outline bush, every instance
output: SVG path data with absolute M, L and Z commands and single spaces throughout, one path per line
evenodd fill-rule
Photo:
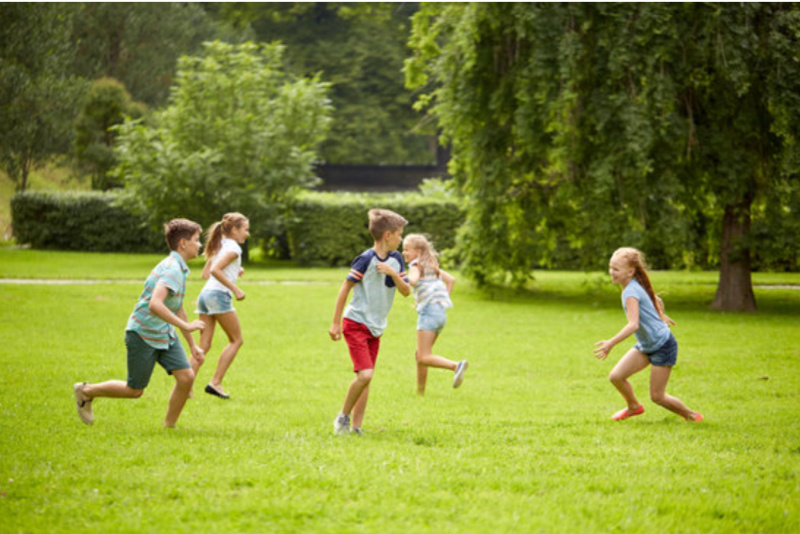
M 409 222 L 404 233 L 426 233 L 440 252 L 452 248 L 455 244 L 455 233 L 464 220 L 464 214 L 456 200 L 427 197 L 417 193 L 371 194 L 337 193 L 306 193 L 295 203 L 287 227 L 289 245 L 292 258 L 300 265 L 319 265 L 348 266 L 356 256 L 373 245 L 373 240 L 369 233 L 367 211 L 378 207 L 392 210 L 404 216 Z
M 15 194 L 11 202 L 11 207 L 14 232 L 18 243 L 29 244 L 35 248 L 100 252 L 161 252 L 167 250 L 163 235 L 146 226 L 143 218 L 135 215 L 116 203 L 116 193 L 85 192 L 29 191 Z

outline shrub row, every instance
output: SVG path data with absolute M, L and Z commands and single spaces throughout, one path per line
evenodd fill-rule
M 301 265 L 329 265 L 342 266 L 349 265 L 353 258 L 374 244 L 368 229 L 368 210 L 372 208 L 384 208 L 397 212 L 410 222 L 403 234 L 424 233 L 430 237 L 439 251 L 454 247 L 456 231 L 464 220 L 464 214 L 456 201 L 423 196 L 417 193 L 371 194 L 336 193 L 314 193 L 305 193 L 294 206 L 292 215 L 287 223 L 287 231 L 291 256 Z
M 278 239 L 288 241 L 291 258 L 301 265 L 319 265 L 346 266 L 356 256 L 373 244 L 368 228 L 367 210 L 376 207 L 391 209 L 410 221 L 405 233 L 425 233 L 433 240 L 438 250 L 446 250 L 454 245 L 456 231 L 463 221 L 463 212 L 455 201 L 423 196 L 418 193 L 368 194 L 308 192 L 304 194 L 294 206 L 286 224 L 286 234 Z M 105 252 L 166 252 L 163 234 L 146 226 L 143 219 L 117 204 L 115 193 L 34 191 L 15 194 L 11 204 L 16 241 L 37 248 Z
M 34 248 L 100 252 L 154 252 L 167 250 L 162 233 L 157 232 L 146 226 L 143 220 L 115 202 L 116 194 L 109 192 L 81 192 L 30 191 L 16 194 L 12 197 L 11 205 L 14 233 L 18 243 L 29 244 Z

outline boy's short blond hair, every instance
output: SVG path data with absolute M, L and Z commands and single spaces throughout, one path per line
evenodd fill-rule
M 409 223 L 406 219 L 400 215 L 392 211 L 384 209 L 372 209 L 368 211 L 369 221 L 369 230 L 375 241 L 379 241 L 387 231 L 392 232 L 404 227 Z

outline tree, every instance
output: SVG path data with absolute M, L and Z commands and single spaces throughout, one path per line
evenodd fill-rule
M 0 162 L 21 192 L 26 189 L 30 172 L 47 161 L 52 155 L 67 152 L 71 139 L 71 121 L 75 114 L 78 103 L 87 88 L 83 81 L 69 74 L 74 52 L 69 39 L 72 11 L 57 4 L 35 3 L 0 3 L 3 23 L 0 27 L 0 126 Z
M 250 217 L 255 236 L 263 238 L 276 235 L 285 215 L 287 205 L 298 191 L 315 183 L 312 168 L 317 146 L 324 138 L 328 127 L 330 106 L 326 94 L 328 86 L 317 79 L 296 79 L 284 73 L 282 63 L 283 45 L 227 44 L 218 41 L 206 44 L 203 56 L 182 56 L 169 106 L 152 117 L 152 126 L 126 120 L 120 127 L 116 151 L 119 163 L 112 174 L 126 182 L 126 199 L 146 215 L 154 227 L 175 216 L 189 217 L 205 226 L 218 219 L 227 211 L 241 211 Z
M 426 4 L 415 17 L 410 43 L 416 54 L 406 64 L 407 85 L 429 89 L 419 100 L 419 107 L 428 107 L 453 145 L 451 171 L 468 203 L 468 219 L 460 237 L 467 269 L 483 282 L 509 274 L 518 282 L 528 279 L 531 266 L 571 263 L 593 268 L 603 265 L 614 247 L 627 243 L 642 248 L 663 267 L 689 261 L 686 254 L 707 251 L 711 225 L 719 225 L 720 277 L 715 309 L 754 309 L 749 259 L 752 237 L 748 232 L 752 207 L 787 210 L 789 203 L 765 200 L 777 186 L 797 195 L 797 127 L 800 110 L 798 85 L 798 7 L 781 4 Z
M 319 2 L 311 3 L 288 2 L 284 3 L 227 3 L 210 6 L 224 19 L 238 27 L 252 28 L 259 40 L 266 42 L 279 40 L 286 45 L 286 66 L 292 72 L 303 77 L 321 73 L 322 79 L 332 84 L 331 95 L 334 111 L 331 134 L 321 148 L 322 157 L 329 163 L 378 164 L 433 163 L 436 152 L 430 148 L 435 129 L 420 124 L 421 116 L 413 110 L 413 96 L 403 85 L 402 65 L 407 53 L 406 43 L 410 29 L 410 17 L 418 7 L 416 3 L 339 3 Z
M 173 82 L 178 58 L 183 54 L 192 54 L 200 51 L 203 42 L 221 39 L 230 42 L 242 42 L 251 36 L 246 30 L 236 32 L 207 14 L 200 4 L 168 2 L 160 3 L 98 2 L 76 4 L 77 9 L 72 37 L 77 47 L 75 72 L 89 80 L 107 77 L 119 80 L 137 101 L 156 107 L 164 103 Z
M 109 178 L 108 173 L 117 164 L 113 150 L 117 134 L 113 127 L 123 122 L 125 118 L 139 119 L 144 115 L 145 109 L 144 105 L 133 101 L 123 85 L 113 78 L 103 78 L 93 82 L 82 109 L 75 122 L 75 153 L 78 164 L 82 171 L 92 175 L 92 190 L 106 190 L 123 185 Z

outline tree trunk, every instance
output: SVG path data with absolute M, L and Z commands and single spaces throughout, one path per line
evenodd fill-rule
M 756 304 L 752 286 L 750 245 L 747 241 L 750 233 L 751 216 L 750 209 L 753 200 L 748 196 L 738 203 L 726 205 L 724 214 L 721 243 L 720 278 L 715 298 L 711 306 L 713 310 L 730 311 L 743 311 L 752 312 L 756 310 Z

